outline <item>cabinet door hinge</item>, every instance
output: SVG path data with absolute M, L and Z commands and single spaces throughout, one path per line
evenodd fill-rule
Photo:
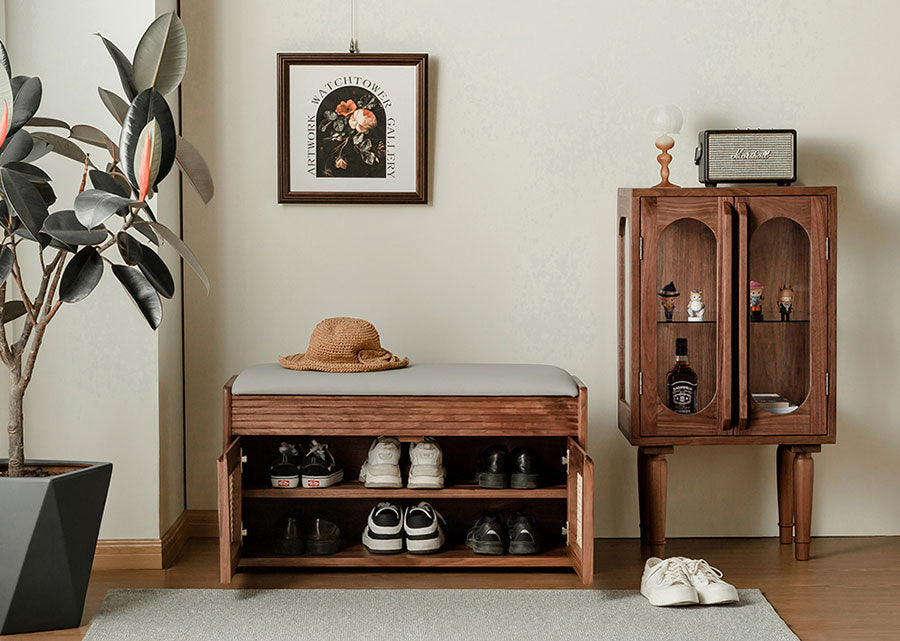
M 566 466 L 566 471 L 568 474 L 569 468 L 569 451 L 567 447 L 566 452 L 566 453 L 561 459 L 561 463 Z
M 643 253 L 644 255 L 643 248 L 643 236 L 639 236 L 639 260 L 643 260 Z
M 639 395 L 643 395 L 643 376 L 642 372 L 639 372 Z
M 830 260 L 830 237 L 826 235 L 825 242 L 825 252 L 826 260 Z
M 243 471 L 243 465 L 248 461 L 247 456 L 243 454 L 243 450 L 244 449 L 240 448 L 240 458 L 241 468 Z
M 561 529 L 561 535 L 568 538 L 569 530 L 569 524 L 568 519 L 565 523 L 565 524 Z
M 830 396 L 830 372 L 826 371 L 825 376 L 826 388 L 825 393 L 826 391 L 826 396 Z
M 247 536 L 248 532 L 248 531 L 244 526 L 242 521 L 241 523 L 241 527 L 240 532 L 242 539 Z

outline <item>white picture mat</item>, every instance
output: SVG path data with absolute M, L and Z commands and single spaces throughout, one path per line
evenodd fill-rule
M 289 117 L 290 137 L 289 142 L 290 176 L 289 192 L 416 192 L 417 132 L 417 68 L 413 65 L 380 66 L 374 65 L 292 64 L 289 69 Z M 315 170 L 315 130 L 309 127 L 318 125 L 316 118 L 319 105 L 314 99 L 323 99 L 320 90 L 329 91 L 335 88 L 334 81 L 350 76 L 352 81 L 341 86 L 354 85 L 371 90 L 373 83 L 385 91 L 383 103 L 388 124 L 387 152 L 393 154 L 393 174 L 384 178 L 352 177 L 317 177 Z M 313 137 L 311 150 L 308 146 L 309 136 Z M 313 164 L 310 174 L 310 160 Z

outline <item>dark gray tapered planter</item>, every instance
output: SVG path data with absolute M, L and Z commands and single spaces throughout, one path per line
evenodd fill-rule
M 0 634 L 7 634 L 77 627 L 80 623 L 100 525 L 112 471 L 112 464 L 30 460 L 27 466 L 82 466 L 77 470 L 45 478 L 0 478 Z M 0 467 L 6 468 L 6 459 L 0 461 Z

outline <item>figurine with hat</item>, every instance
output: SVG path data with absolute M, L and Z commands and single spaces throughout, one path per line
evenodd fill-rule
M 660 290 L 659 289 L 658 295 L 660 298 L 660 303 L 663 309 L 666 321 L 670 323 L 673 319 L 674 312 L 676 309 L 676 298 L 680 295 L 673 281 L 671 281 Z
M 793 306 L 793 298 L 794 290 L 792 285 L 782 285 L 779 291 L 779 296 L 778 307 L 781 317 L 781 321 L 789 321 Z
M 764 298 L 763 295 L 764 286 L 760 283 L 754 280 L 751 280 L 749 285 L 750 307 L 750 315 L 751 321 L 763 321 L 762 302 Z

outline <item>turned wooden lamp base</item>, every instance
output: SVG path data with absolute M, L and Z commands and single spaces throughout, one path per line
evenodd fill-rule
M 663 135 L 656 139 L 655 146 L 662 152 L 656 157 L 661 167 L 660 170 L 661 181 L 657 184 L 653 188 L 666 187 L 679 187 L 668 180 L 670 174 L 669 169 L 669 165 L 673 157 L 668 151 L 673 148 L 675 143 L 674 139 L 667 135 Z

